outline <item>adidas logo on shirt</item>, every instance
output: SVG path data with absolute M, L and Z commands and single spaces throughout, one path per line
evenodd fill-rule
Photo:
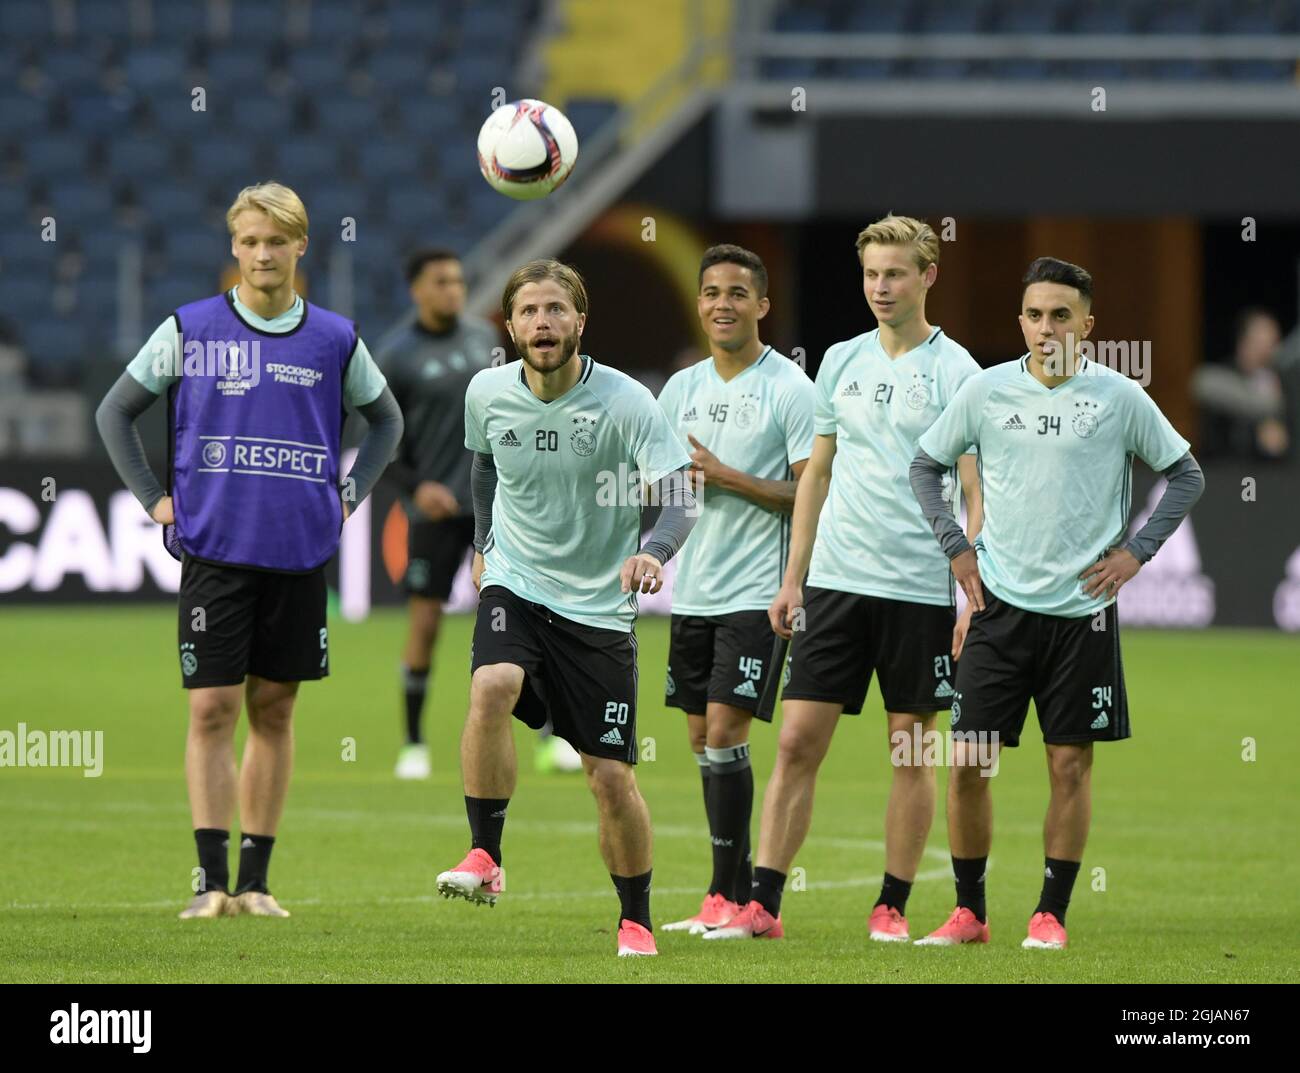
M 935 698 L 945 698 L 953 695 L 954 691 L 947 679 L 943 679 L 937 687 L 934 694 Z
M 521 446 L 521 443 L 516 436 L 513 429 L 509 429 L 498 441 L 498 445 L 507 447 L 511 446 L 516 447 Z
M 1109 724 L 1108 715 L 1104 710 L 1090 725 L 1091 729 L 1098 730 L 1107 728 Z
M 1002 430 L 1025 430 L 1026 427 L 1018 414 L 1015 414 L 1002 425 Z
M 613 727 L 598 739 L 602 744 L 624 746 L 624 741 L 617 727 Z
M 755 688 L 753 682 L 747 679 L 734 689 L 733 693 L 737 695 L 752 699 L 757 699 L 757 693 Z
M 861 396 L 861 391 L 856 380 L 848 385 L 841 393 L 841 397 L 846 397 Z
M 684 413 L 681 419 L 684 422 L 697 421 L 697 413 L 696 408 L 693 406 Z

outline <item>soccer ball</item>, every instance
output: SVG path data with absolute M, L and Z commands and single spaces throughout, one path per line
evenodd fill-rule
M 556 108 L 536 99 L 523 99 L 498 107 L 482 126 L 476 141 L 480 170 L 489 184 L 498 191 L 516 200 L 531 200 L 545 197 L 566 180 L 578 156 L 577 137 L 568 119 Z

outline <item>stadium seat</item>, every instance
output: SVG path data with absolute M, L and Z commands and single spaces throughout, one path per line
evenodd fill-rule
M 1077 33 L 1088 34 L 1122 34 L 1135 32 L 1138 7 L 1127 0 L 1093 0 L 1089 4 L 1073 9 L 1063 28 Z
M 992 11 L 992 28 L 999 32 L 1020 34 L 1049 33 L 1058 29 L 1062 21 L 1061 10 L 1057 5 L 1043 0 L 1005 0 Z
M 881 0 L 881 2 L 852 7 L 848 12 L 842 25 L 846 31 L 854 33 L 880 33 L 893 34 L 907 32 L 912 28 L 913 5 L 907 0 Z
M 85 167 L 88 154 L 86 140 L 83 136 L 69 133 L 43 133 L 21 142 L 22 155 L 31 177 L 48 179 L 68 173 L 80 172 Z
M 1163 34 L 1195 35 L 1210 32 L 1210 12 L 1204 4 L 1191 0 L 1165 0 L 1165 2 L 1152 6 L 1148 12 L 1142 28 L 1146 33 Z
M 109 172 L 115 179 L 140 179 L 144 181 L 156 180 L 173 173 L 173 144 L 171 140 L 154 135 L 128 135 L 121 138 L 110 139 L 107 144 Z
M 77 282 L 75 290 L 75 312 L 77 316 L 85 318 L 92 324 L 98 325 L 101 331 L 108 325 L 117 321 L 117 296 L 118 288 L 117 279 L 112 274 L 88 275 L 84 274 Z M 103 335 L 108 335 L 108 331 L 103 331 Z
M 77 0 L 75 8 L 75 30 L 77 38 L 83 40 L 91 38 L 128 39 L 132 29 L 130 0 Z
M 151 0 L 152 41 L 176 47 L 184 47 L 207 34 L 209 25 L 209 6 L 206 2 L 192 3 L 177 3 L 166 0 Z
M 0 265 L 3 265 L 4 283 L 0 290 L 4 290 L 24 275 L 15 270 L 14 266 L 39 264 L 47 267 L 51 265 L 59 254 L 58 243 L 42 241 L 40 228 L 35 222 L 26 220 L 25 215 L 0 212 L 0 218 L 5 219 L 5 226 L 0 229 Z
M 366 68 L 377 90 L 381 92 L 403 92 L 422 89 L 427 86 L 433 65 L 423 49 L 391 47 L 371 54 L 366 63 Z
M 491 47 L 504 42 L 513 44 L 527 25 L 521 17 L 521 6 L 502 0 L 489 4 L 468 5 L 463 9 L 460 26 L 459 43 L 461 48 Z
M 619 110 L 616 102 L 603 99 L 579 99 L 568 100 L 564 108 L 564 113 L 569 119 L 579 139 L 580 144 L 600 130 Z
M 198 138 L 188 143 L 190 175 L 209 184 L 230 185 L 233 181 L 245 185 L 249 177 L 256 169 L 257 147 L 247 137 L 224 129 Z
M 363 36 L 363 19 L 360 5 L 353 0 L 314 0 L 310 7 L 309 26 L 309 37 L 317 42 L 334 44 L 340 41 L 357 41 Z
M 187 226 L 202 223 L 208 214 L 209 207 L 206 197 L 192 184 L 170 183 L 146 183 L 136 185 L 136 195 L 149 224 L 164 228 L 178 225 Z
M 208 53 L 203 68 L 213 85 L 236 87 L 241 91 L 250 90 L 255 91 L 265 85 L 272 66 L 264 50 L 248 44 L 214 46 Z
M 973 69 L 973 63 L 967 60 L 947 59 L 917 59 L 906 62 L 904 69 L 908 76 L 919 79 L 952 81 L 970 77 Z
M 237 103 L 228 115 L 233 130 L 261 135 L 277 135 L 288 133 L 295 121 L 294 108 L 285 100 L 273 97 L 261 96 L 254 100 L 245 98 Z
M 918 28 L 925 33 L 964 34 L 975 33 L 985 28 L 989 5 L 987 0 L 930 0 L 921 6 L 918 19 Z
M 380 124 L 380 108 L 375 98 L 335 93 L 314 98 L 313 103 L 316 119 L 316 128 L 323 133 L 336 139 L 357 142 L 376 131 Z
M 81 365 L 86 357 L 86 335 L 83 323 L 76 316 L 45 316 L 33 317 L 28 316 L 24 324 L 28 352 L 34 360 L 34 366 L 44 366 L 49 371 L 62 367 Z M 48 300 L 43 305 L 27 307 L 48 309 Z
M 493 89 L 510 81 L 508 76 L 512 66 L 505 58 L 476 50 L 468 53 L 458 53 L 452 59 L 449 66 L 455 82 L 456 92 L 464 99 L 468 98 L 489 99 Z
M 291 186 L 296 182 L 307 184 L 338 173 L 339 163 L 338 145 L 314 135 L 295 135 L 282 140 L 277 139 L 268 146 L 270 170 Z M 369 163 L 367 150 L 367 168 Z
M 61 93 L 94 91 L 98 86 L 103 72 L 99 50 L 94 48 L 57 46 L 44 51 L 41 60 L 41 69 L 49 83 Z
M 293 49 L 289 54 L 287 68 L 289 76 L 302 91 L 312 93 L 327 89 L 335 89 L 341 83 L 343 72 L 347 71 L 347 58 L 339 49 L 336 41 L 328 46 L 301 46 Z
M 5 285 L 0 288 L 0 312 L 25 324 L 29 318 L 41 317 L 48 312 L 50 304 L 51 278 L 48 272 L 37 275 L 27 274 L 15 274 L 10 277 L 7 267 Z
M 131 124 L 133 100 L 129 94 L 110 94 L 98 91 L 71 95 L 68 110 L 72 125 L 84 135 L 92 135 L 106 137 L 114 136 Z M 0 114 L 6 110 L 0 103 Z
M 111 189 L 103 182 L 77 178 L 57 181 L 50 185 L 50 201 L 53 215 L 62 229 L 64 224 L 99 224 L 113 215 L 114 199 Z
M 1222 66 L 1229 77 L 1235 80 L 1253 82 L 1266 82 L 1271 81 L 1286 82 L 1293 81 L 1296 76 L 1296 64 L 1284 61 L 1225 61 Z
M 11 138 L 19 138 L 45 131 L 48 124 L 48 108 L 44 102 L 27 94 L 15 91 L 0 90 L 0 140 Z
M 138 45 L 127 52 L 124 66 L 126 79 L 132 90 L 146 95 L 152 91 L 176 91 L 181 90 L 186 67 L 183 51 L 172 45 Z
M 362 184 L 348 184 L 335 180 L 299 192 L 307 206 L 312 232 L 328 232 L 332 241 L 340 236 L 342 228 L 342 219 L 349 218 L 355 220 L 358 234 L 370 227 L 377 226 L 377 221 L 371 210 L 369 187 Z
M 52 36 L 53 28 L 50 6 L 43 0 L 5 0 L 0 6 L 0 39 L 33 43 L 43 42 Z
M 421 172 L 419 147 L 407 138 L 384 137 L 367 140 L 361 169 L 363 174 L 380 185 L 396 181 L 417 179 Z
M 772 28 L 779 33 L 821 33 L 830 30 L 830 22 L 826 12 L 815 8 L 800 9 L 786 8 L 777 12 Z
M 1218 0 L 1211 17 L 1221 32 L 1233 35 L 1295 33 L 1300 27 L 1294 5 L 1264 2 L 1244 3 L 1239 0 Z
M 436 41 L 446 36 L 449 29 L 440 7 L 433 4 L 402 4 L 389 7 L 383 22 L 389 42 Z
M 131 244 L 139 244 L 144 250 L 145 240 L 140 232 L 115 227 L 100 220 L 97 225 L 83 230 L 78 237 L 78 244 L 88 263 L 101 266 L 116 266 L 124 246 Z
M 161 237 L 168 265 L 182 271 L 192 273 L 196 271 L 214 273 L 231 260 L 229 237 L 224 226 L 200 226 L 200 220 L 187 223 L 179 222 L 162 230 Z
M 458 137 L 462 121 L 458 102 L 428 94 L 402 95 L 397 101 L 400 125 L 405 135 L 415 141 L 432 147 L 437 151 Z

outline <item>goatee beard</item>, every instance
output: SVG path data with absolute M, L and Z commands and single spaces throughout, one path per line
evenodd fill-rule
M 533 356 L 531 347 L 527 345 L 519 349 L 521 359 L 534 370 L 543 373 L 548 373 L 562 367 L 577 351 L 581 337 L 577 333 L 559 339 L 557 347 L 547 355 L 540 362 Z

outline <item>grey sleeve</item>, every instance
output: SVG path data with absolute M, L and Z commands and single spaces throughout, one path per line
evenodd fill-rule
M 683 469 L 668 474 L 661 478 L 655 486 L 661 510 L 656 523 L 641 551 L 655 557 L 661 563 L 667 563 L 680 549 L 698 519 L 698 511 L 694 493 L 686 476 L 687 471 Z
M 1168 482 L 1167 486 L 1158 503 L 1143 528 L 1122 546 L 1143 563 L 1148 562 L 1176 529 L 1200 497 L 1204 489 L 1204 477 L 1201 469 L 1191 453 L 1187 452 L 1163 473 Z
M 910 466 L 909 478 L 913 492 L 921 507 L 924 516 L 929 523 L 946 556 L 951 560 L 971 547 L 949 505 L 944 499 L 942 493 L 942 476 L 946 471 L 946 467 L 919 449 Z
M 482 552 L 492 525 L 493 506 L 498 477 L 493 457 L 490 453 L 474 452 L 471 474 L 471 486 L 475 525 L 473 545 L 477 552 Z
M 133 422 L 161 397 L 148 390 L 128 372 L 123 372 L 105 396 L 95 413 L 96 424 L 109 456 L 121 480 L 148 513 L 167 493 L 149 465 L 143 444 Z
M 404 425 L 401 411 L 390 389 L 386 385 L 379 396 L 371 402 L 358 407 L 358 411 L 368 423 L 368 427 L 351 470 L 345 482 L 348 492 L 345 496 L 352 510 L 369 495 L 391 458 L 402 436 Z

